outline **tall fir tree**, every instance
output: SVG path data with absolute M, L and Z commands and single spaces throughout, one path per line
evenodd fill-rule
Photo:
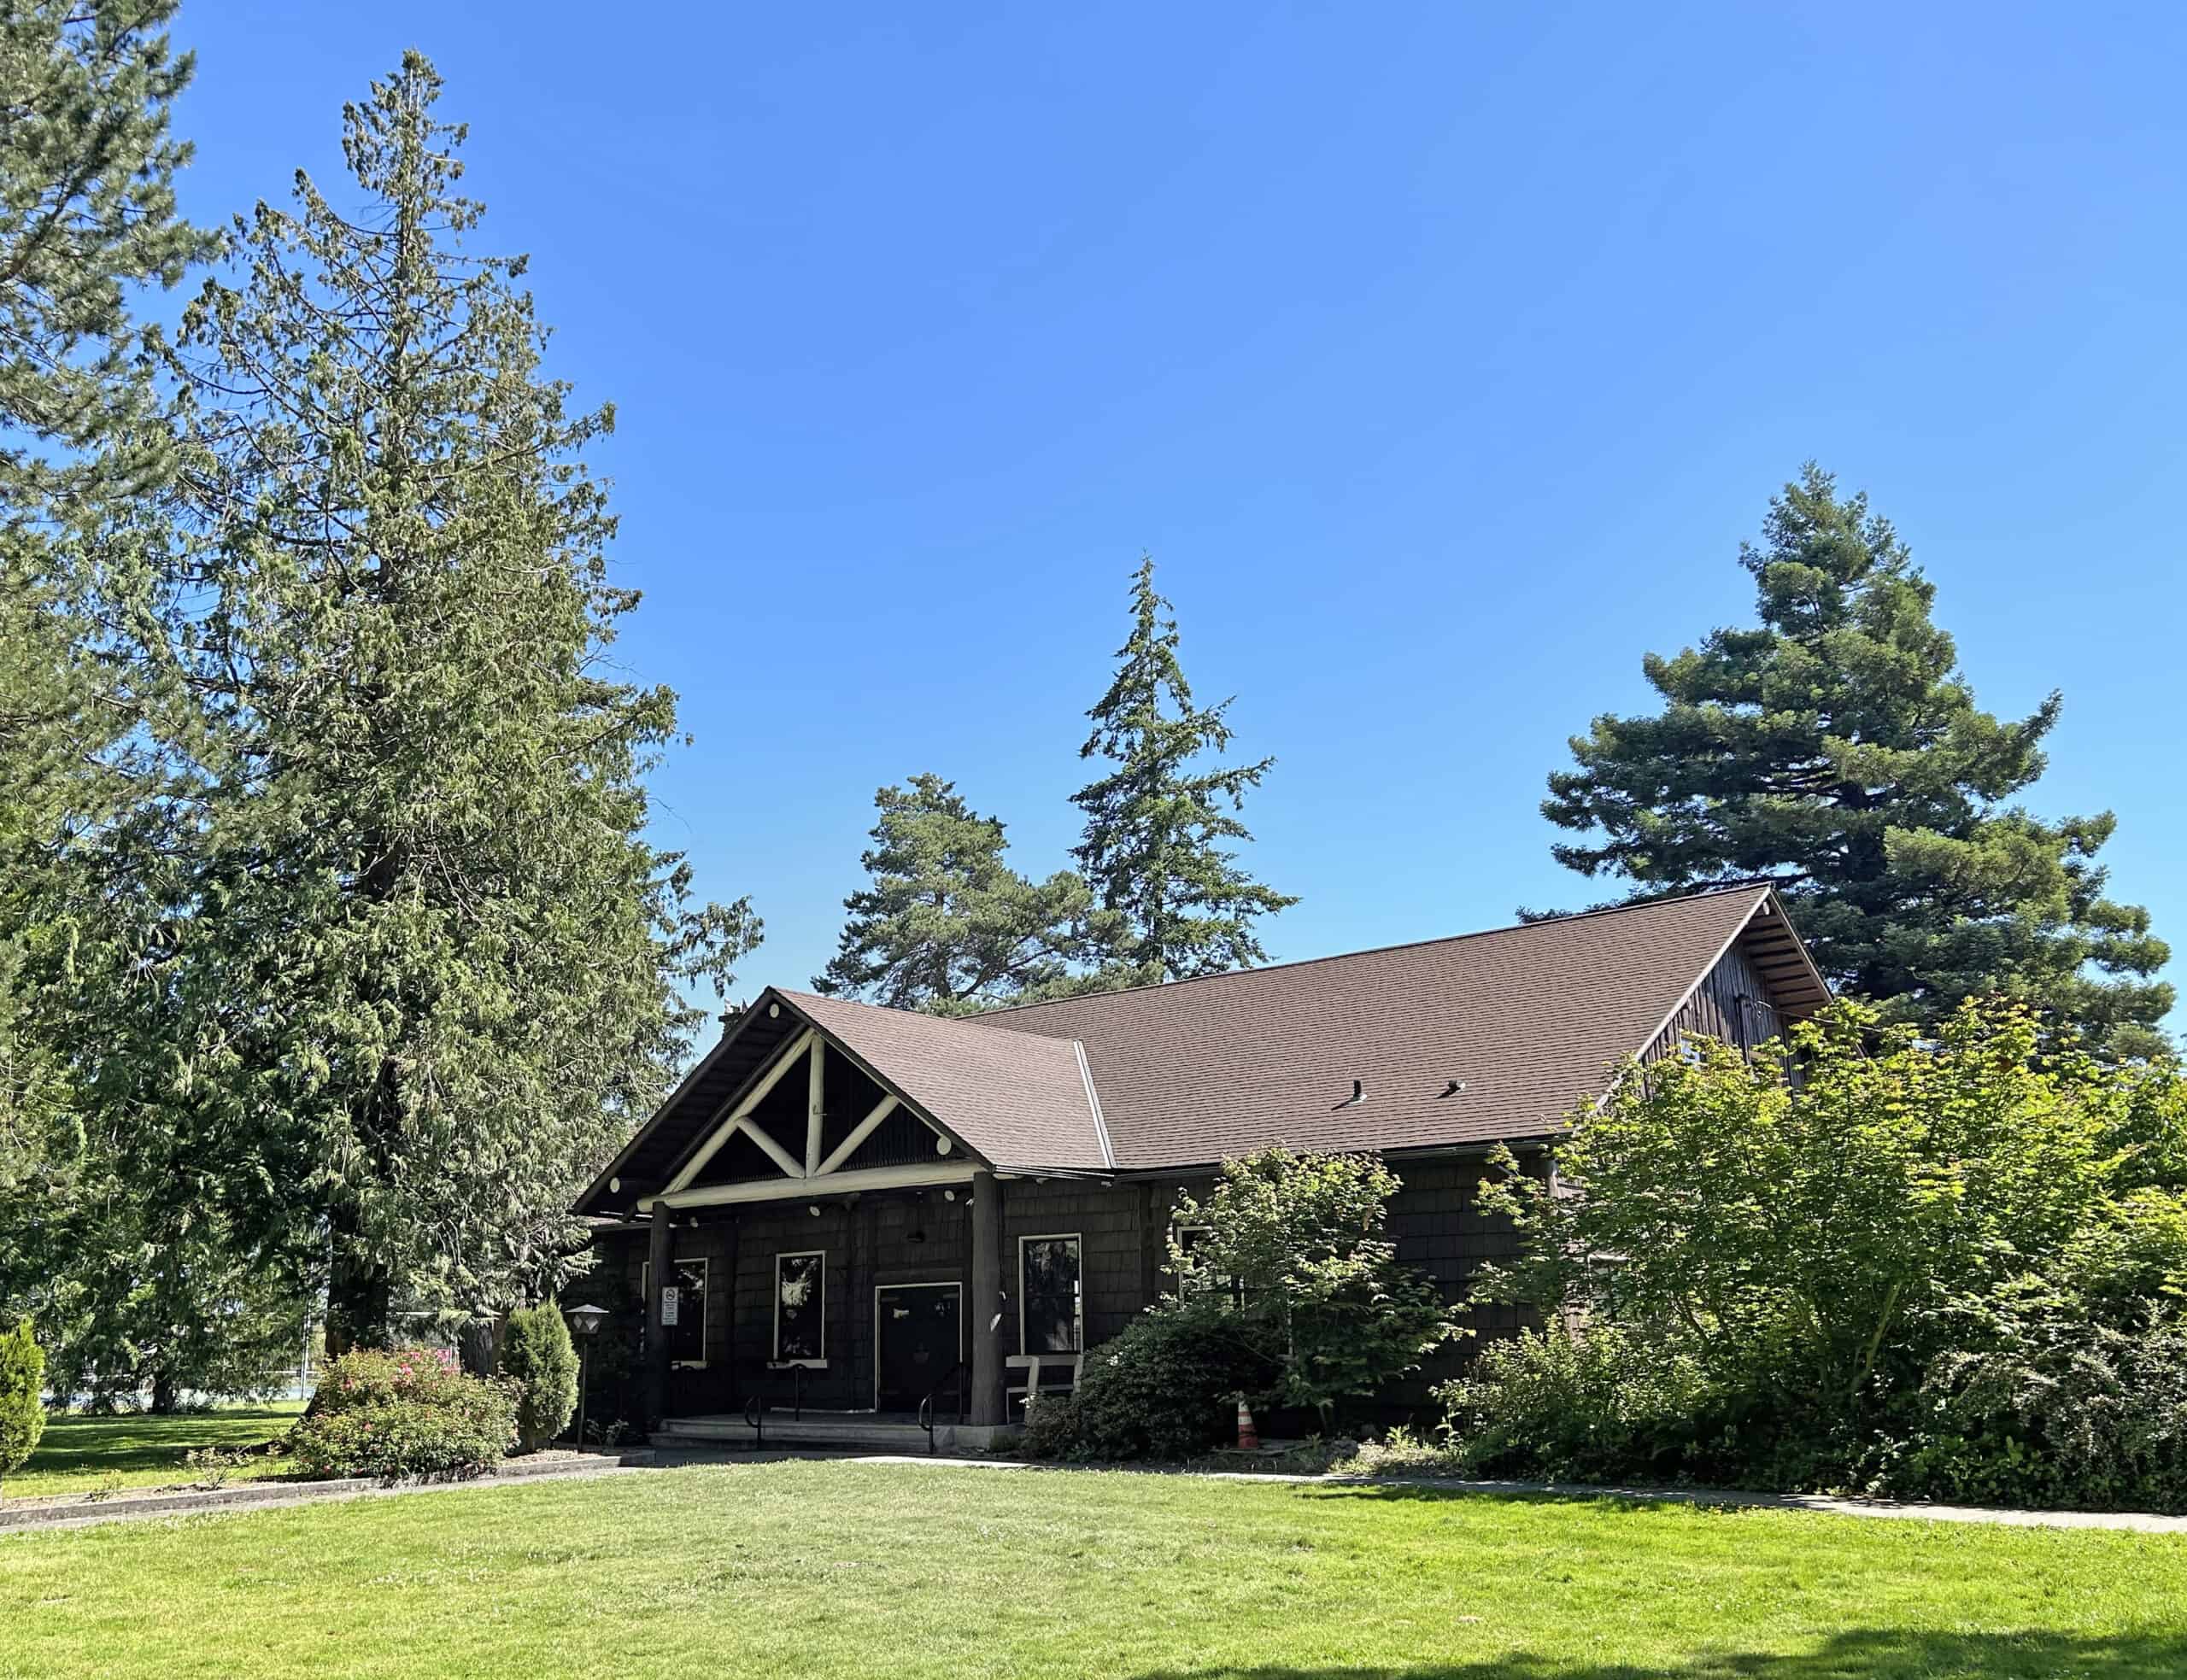
M 1082 840 L 1074 852 L 1101 908 L 1117 918 L 1106 940 L 1104 970 L 1121 983 L 1144 983 L 1226 972 L 1266 960 L 1256 922 L 1298 901 L 1254 881 L 1222 843 L 1252 838 L 1238 816 L 1246 790 L 1258 787 L 1275 759 L 1228 765 L 1205 762 L 1225 752 L 1232 739 L 1227 700 L 1211 707 L 1197 706 L 1178 659 L 1179 632 L 1170 603 L 1154 590 L 1154 563 L 1147 557 L 1135 572 L 1131 594 L 1133 627 L 1111 688 L 1088 714 L 1094 725 L 1080 756 L 1106 758 L 1115 768 L 1072 796 L 1087 817 Z
M 1101 929 L 1113 919 L 1095 909 L 1087 881 L 1072 871 L 1059 871 L 1037 884 L 1008 865 L 1004 824 L 972 811 L 951 782 L 928 772 L 877 792 L 877 820 L 861 861 L 870 884 L 845 900 L 848 917 L 836 955 L 813 983 L 820 992 L 939 1014 L 968 1014 L 1094 987 L 1079 966 L 1098 951 Z
M 2143 909 L 2110 901 L 2096 854 L 2114 829 L 2111 814 L 2045 822 L 2007 802 L 2037 781 L 2061 702 L 2055 693 L 2027 718 L 2007 723 L 1978 707 L 1950 636 L 1932 621 L 1935 590 L 1890 524 L 1812 464 L 1771 503 L 1761 545 L 1742 545 L 1740 560 L 1757 585 L 1758 626 L 1719 629 L 1672 659 L 1647 655 L 1644 670 L 1666 705 L 1651 717 L 1601 717 L 1571 744 L 1578 768 L 1551 774 L 1545 816 L 1591 838 L 1555 846 L 1557 860 L 1586 875 L 1625 876 L 1638 899 L 1760 875 L 1778 879 L 1819 963 L 1837 987 L 1879 1000 L 1892 1017 L 1935 1023 L 1968 996 L 2002 991 L 2036 1004 L 2118 1056 L 2157 1050 L 2172 988 L 2150 978 L 2168 957 Z
M 141 795 L 147 773 L 140 668 L 114 627 L 99 618 L 105 541 L 116 515 L 153 490 L 174 459 L 146 362 L 154 341 L 129 312 L 134 292 L 174 284 L 216 242 L 177 214 L 173 179 L 190 153 L 170 132 L 171 108 L 192 69 L 166 39 L 173 0 L 21 0 L 0 14 L 0 1320 L 30 1315 L 51 1345 L 61 1297 L 93 1284 L 132 1286 L 145 1269 L 143 1246 L 99 1240 L 134 1218 L 143 1183 L 85 1100 L 73 1018 L 102 1026 L 75 951 L 106 907 L 81 866 L 84 840 Z M 176 1318 L 198 1273 L 178 1269 Z M 209 1290 L 195 1297 L 209 1322 Z
M 610 583 L 604 555 L 614 524 L 581 454 L 613 417 L 570 412 L 566 387 L 540 373 L 546 335 L 518 282 L 525 264 L 469 249 L 481 208 L 456 193 L 463 130 L 435 119 L 440 79 L 415 53 L 345 114 L 346 211 L 300 172 L 292 210 L 262 206 L 234 228 L 240 279 L 212 281 L 185 313 L 177 342 L 185 471 L 174 506 L 145 516 L 140 608 L 158 612 L 176 702 L 160 724 L 177 758 L 175 790 L 109 837 L 116 869 L 155 885 L 116 968 L 142 977 L 97 1058 L 101 1088 L 171 1172 L 173 1204 L 327 1288 L 330 1347 L 385 1339 L 398 1313 L 457 1318 L 539 1295 L 566 1277 L 583 1237 L 566 1211 L 573 1191 L 653 1103 L 699 1019 L 680 989 L 702 975 L 719 983 L 759 931 L 748 904 L 696 905 L 682 863 L 647 843 L 643 775 L 676 728 L 673 694 L 613 681 L 603 654 L 636 596 Z

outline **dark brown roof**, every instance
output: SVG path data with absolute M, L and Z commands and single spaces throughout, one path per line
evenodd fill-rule
M 621 1213 L 666 1183 L 733 1098 L 806 1022 L 818 1027 L 877 1078 L 991 1166 L 1101 1173 L 1205 1165 L 1281 1142 L 1297 1148 L 1411 1150 L 1542 1136 L 1604 1091 L 1618 1064 L 1649 1048 L 1727 948 L 1743 940 L 1786 1014 L 1805 1014 L 1827 994 L 1769 888 L 1756 885 L 1462 936 L 947 1020 L 769 987 L 578 1203 L 582 1212 Z
M 1112 1165 L 1078 1049 L 1068 1037 L 1019 1031 L 983 1019 L 946 1018 L 779 989 L 774 993 L 863 1062 L 884 1086 L 901 1094 L 992 1165 L 1104 1171 Z
M 1605 1089 L 1615 1064 L 1642 1051 L 1772 894 L 1762 886 L 1547 921 L 1497 931 L 1010 1010 L 980 1018 L 998 1027 L 1071 1038 L 1082 1043 L 1119 1166 L 1129 1168 L 1207 1163 L 1281 1142 L 1299 1148 L 1399 1150 L 1542 1134 Z M 1363 1100 L 1348 1104 L 1356 1079 Z

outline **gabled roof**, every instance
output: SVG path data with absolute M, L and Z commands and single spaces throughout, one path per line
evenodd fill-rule
M 1005 1170 L 1105 1173 L 1205 1165 L 1279 1143 L 1299 1148 L 1406 1150 L 1544 1136 L 1606 1090 L 1620 1063 L 1650 1049 L 1728 949 L 1741 945 L 1786 1015 L 1807 1014 L 1828 993 L 1770 887 L 1756 884 L 1446 939 L 949 1019 L 768 987 L 579 1201 L 580 1212 L 624 1212 L 665 1185 L 734 1099 L 805 1026 L 816 1027 L 881 1083 L 987 1164 Z
M 772 992 L 864 1064 L 870 1073 L 993 1166 L 1006 1168 L 1037 1167 L 1104 1172 L 1113 1165 L 1076 1045 L 1068 1036 L 1015 1031 L 982 1018 L 947 1018 L 777 989 Z

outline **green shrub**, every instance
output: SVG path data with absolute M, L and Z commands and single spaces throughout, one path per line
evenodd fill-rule
M 1333 1427 L 1340 1404 L 1373 1397 L 1394 1378 L 1416 1369 L 1426 1355 L 1461 1332 L 1434 1282 L 1417 1268 L 1398 1261 L 1387 1228 L 1389 1203 L 1401 1183 L 1373 1153 L 1295 1152 L 1277 1146 L 1224 1164 L 1206 1199 L 1181 1197 L 1172 1215 L 1176 1229 L 1197 1227 L 1202 1238 L 1188 1250 L 1173 1235 L 1169 1261 L 1181 1298 L 1229 1297 L 1240 1314 L 1259 1320 L 1255 1344 L 1269 1349 L 1276 1364 L 1259 1400 L 1315 1410 L 1325 1432 Z
M 507 1382 L 464 1376 L 450 1353 L 414 1346 L 391 1350 L 357 1349 L 328 1364 L 308 1414 L 292 1433 L 290 1444 L 301 1472 L 309 1477 L 438 1475 L 474 1473 L 501 1460 L 515 1434 L 515 1390 Z
M 1601 1481 L 1640 1477 L 1678 1480 L 1704 1472 L 1715 1453 L 1708 1437 L 1721 1425 L 1722 1402 L 1693 1361 L 1652 1339 L 1631 1337 L 1614 1326 L 1598 1326 L 1575 1338 L 1561 1324 L 1483 1345 L 1469 1373 L 1437 1389 L 1459 1466 L 1470 1473 L 1561 1480 Z
M 0 1338 L 0 1478 L 26 1462 L 41 1437 L 44 1422 L 43 1396 L 44 1361 L 26 1321 Z
M 1278 1373 L 1280 1346 L 1269 1343 L 1262 1320 L 1242 1319 L 1217 1300 L 1166 1301 L 1135 1320 L 1123 1333 L 1087 1355 L 1076 1394 L 1043 1399 L 1034 1408 L 1020 1444 L 1029 1457 L 1088 1460 L 1188 1458 L 1234 1437 L 1238 1395 L 1264 1391 Z
M 519 1441 L 525 1451 L 534 1451 L 554 1439 L 569 1422 L 578 1402 L 578 1359 L 568 1329 L 557 1304 L 551 1300 L 539 1308 L 517 1310 L 510 1314 L 501 1343 L 501 1361 L 502 1373 L 520 1386 L 517 1416 Z
M 2187 1327 L 2171 1309 L 2159 1309 L 2140 1324 L 2121 1328 L 2073 1316 L 2059 1300 L 1988 1350 L 1950 1355 L 1938 1361 L 1914 1427 L 1879 1450 L 1873 1483 L 1879 1490 L 1910 1496 L 1986 1503 L 2187 1513 Z

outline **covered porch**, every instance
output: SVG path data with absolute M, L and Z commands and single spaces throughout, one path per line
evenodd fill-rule
M 602 1249 L 618 1249 L 628 1297 L 643 1304 L 642 1370 L 646 1425 L 661 1444 L 829 1444 L 923 1451 L 981 1449 L 1022 1419 L 1027 1393 L 1070 1387 L 1086 1339 L 1087 1241 L 1129 1263 L 1103 1274 L 1136 1297 L 1144 1250 L 1140 1220 L 1122 1205 L 1144 1197 L 1114 1182 L 1073 1042 L 1031 1039 L 967 1070 L 957 1038 L 983 1052 L 1005 1034 L 851 1005 L 838 1022 L 823 1001 L 799 997 L 757 1007 L 671 1103 L 695 1115 L 673 1156 L 648 1162 L 638 1145 L 595 1186 L 599 1201 L 625 1205 Z M 1041 1107 L 1075 1107 L 1078 1159 L 1027 1170 L 998 1164 L 1010 1130 L 987 1119 L 996 1109 L 1058 1129 Z M 954 1089 L 932 1089 L 930 1039 L 947 1033 Z M 877 1036 L 875 1019 L 917 1044 Z

